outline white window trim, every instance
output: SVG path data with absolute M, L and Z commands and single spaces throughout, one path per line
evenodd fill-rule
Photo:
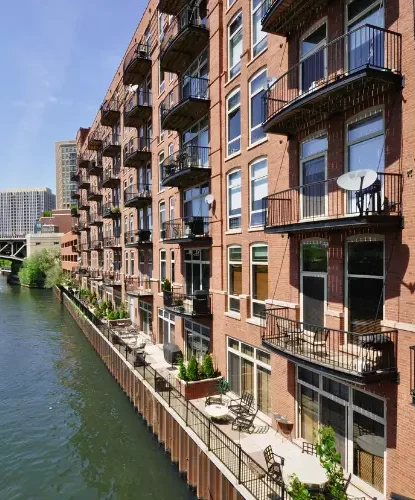
M 344 15 L 345 22 L 346 34 L 348 31 L 349 25 L 354 23 L 363 17 L 369 12 L 374 9 L 376 5 L 381 6 L 383 2 L 383 0 L 377 0 L 373 1 L 373 3 L 360 13 L 354 18 L 350 19 L 348 17 L 348 5 L 352 3 L 355 0 L 346 0 L 345 5 L 345 17 Z
M 192 332 L 191 333 L 193 337 L 200 337 L 200 341 L 203 339 L 208 341 L 209 345 L 209 352 L 210 352 L 212 340 L 211 336 L 211 328 L 199 323 L 189 320 L 185 320 L 183 326 L 185 334 L 185 344 L 184 348 L 185 354 L 185 361 L 189 361 L 187 354 L 188 332 Z M 202 329 L 208 329 L 210 333 L 210 336 L 208 337 L 202 333 Z M 199 326 L 201 330 L 200 333 L 192 329 L 194 324 L 195 325 Z M 190 323 L 191 327 L 186 326 Z
M 264 224 L 254 225 L 251 224 L 251 218 L 253 214 L 262 213 L 265 211 L 263 209 L 254 211 L 252 210 L 253 194 L 252 186 L 253 182 L 252 171 L 252 167 L 258 163 L 263 162 L 265 159 L 267 170 L 266 178 L 267 180 L 267 197 L 269 193 L 268 190 L 268 161 L 267 156 L 263 156 L 258 158 L 249 163 L 249 228 L 260 228 L 264 227 Z M 262 179 L 265 177 L 261 177 L 257 179 Z
M 160 283 L 163 283 L 163 281 L 166 277 L 167 279 L 167 251 L 163 248 L 162 247 L 159 251 L 159 279 Z M 162 278 L 162 270 L 161 272 L 162 267 L 162 263 L 166 264 L 165 265 L 165 278 Z M 165 256 L 163 260 L 162 258 L 162 255 L 163 251 Z
M 313 89 L 302 89 L 302 62 L 320 50 L 326 45 L 328 41 L 328 24 L 327 17 L 323 17 L 312 26 L 300 37 L 299 44 L 299 90 L 300 94 L 304 94 L 310 91 L 313 91 Z M 304 56 L 302 54 L 301 48 L 304 40 L 311 34 L 320 28 L 324 23 L 326 26 L 326 37 L 317 47 L 310 51 Z M 328 70 L 327 51 L 327 47 L 325 51 L 324 72 L 324 76 L 327 81 Z
M 264 48 L 256 54 L 254 54 L 254 50 L 256 46 L 260 44 L 263 40 L 267 38 L 267 34 L 268 33 L 260 31 L 265 34 L 264 35 L 261 39 L 254 44 L 254 16 L 257 11 L 262 9 L 263 5 L 264 2 L 262 1 L 258 4 L 256 8 L 253 7 L 253 3 L 251 0 L 251 57 L 254 58 L 258 57 L 260 55 L 267 50 L 267 42 Z
M 227 199 L 227 230 L 233 232 L 237 232 L 241 231 L 242 227 L 242 168 L 236 168 L 226 173 L 227 185 L 226 195 Z M 229 194 L 230 190 L 230 176 L 236 173 L 239 172 L 240 176 L 240 180 L 241 200 L 241 212 L 239 216 L 234 215 L 230 216 L 229 212 L 230 208 L 230 198 Z M 230 228 L 230 220 L 239 217 L 241 220 L 240 226 L 236 228 Z
M 233 244 L 233 245 L 228 246 L 227 252 L 227 267 L 228 281 L 227 279 L 228 303 L 227 312 L 233 315 L 240 317 L 240 312 L 235 311 L 231 311 L 230 307 L 230 303 L 231 299 L 238 300 L 240 308 L 240 304 L 241 300 L 239 295 L 231 295 L 231 281 L 230 264 L 237 264 L 243 265 L 242 256 L 242 245 Z M 235 248 L 241 248 L 241 261 L 230 260 L 230 251 Z
M 249 271 L 250 277 L 250 294 L 251 298 L 250 311 L 250 316 L 252 320 L 258 318 L 259 320 L 263 319 L 253 314 L 254 304 L 262 304 L 266 307 L 266 299 L 263 301 L 253 298 L 253 265 L 267 265 L 268 269 L 268 281 L 269 279 L 269 246 L 267 243 L 257 242 L 250 245 L 250 267 Z M 259 262 L 254 264 L 253 259 L 253 248 L 258 247 L 267 247 L 267 262 Z
M 239 108 L 240 120 L 241 126 L 242 124 L 241 107 L 241 90 L 239 86 L 229 93 L 226 99 L 226 160 L 241 153 L 242 146 L 241 141 L 242 143 L 242 126 L 241 127 L 241 134 L 238 136 L 232 139 L 231 143 L 232 142 L 240 141 L 240 146 L 239 150 L 235 150 L 233 153 L 229 154 L 229 147 L 230 143 L 229 134 L 229 116 L 231 112 Z M 235 94 L 239 93 L 239 104 L 230 109 L 229 105 L 229 101 Z
M 231 59 L 230 54 L 231 56 L 231 40 L 242 30 L 242 49 L 241 54 L 243 54 L 243 11 L 239 10 L 231 19 L 228 24 L 227 28 L 228 48 L 228 74 L 229 80 L 234 78 L 240 74 L 241 70 L 237 73 L 231 76 L 231 70 L 241 63 L 241 59 L 235 65 L 231 67 L 230 63 Z M 239 17 L 237 16 L 241 16 L 242 21 L 239 29 L 231 36 L 230 34 L 230 30 L 232 23 Z
M 265 67 L 256 72 L 249 80 L 248 84 L 249 86 L 249 105 L 248 109 L 249 115 L 249 146 L 253 146 L 265 141 L 268 137 L 265 132 L 263 137 L 253 142 L 252 143 L 251 138 L 252 132 L 262 127 L 262 123 L 253 127 L 251 122 L 252 116 L 252 99 L 258 94 L 267 88 L 258 90 L 253 94 L 251 91 L 252 82 L 264 72 L 266 76 L 266 82 L 267 80 L 267 67 Z

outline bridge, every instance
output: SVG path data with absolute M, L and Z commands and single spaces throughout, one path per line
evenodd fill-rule
M 9 260 L 16 263 L 21 263 L 27 255 L 26 237 L 8 237 L 0 236 L 0 258 Z

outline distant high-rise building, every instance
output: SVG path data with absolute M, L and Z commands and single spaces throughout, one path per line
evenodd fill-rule
M 36 223 L 44 211 L 53 210 L 56 205 L 56 198 L 49 188 L 23 188 L 21 189 L 13 189 L 5 190 L 0 192 L 0 236 L 23 236 L 34 231 Z
M 70 180 L 71 174 L 75 172 L 77 168 L 76 157 L 76 140 L 55 142 L 56 174 L 57 209 L 65 209 L 70 208 L 73 202 L 71 199 L 71 192 L 76 189 L 76 184 Z

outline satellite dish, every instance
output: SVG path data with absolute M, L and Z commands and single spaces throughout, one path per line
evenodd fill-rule
M 357 191 L 365 189 L 371 186 L 377 179 L 377 172 L 373 170 L 367 169 L 363 169 L 361 170 L 353 171 L 345 173 L 337 179 L 337 183 L 339 187 L 347 191 Z
M 134 85 L 130 85 L 128 89 L 129 91 L 129 92 L 133 93 L 136 92 L 137 88 L 138 90 L 138 85 L 136 84 Z
M 212 194 L 208 194 L 205 198 L 205 202 L 210 205 L 212 205 L 215 200 L 214 196 Z

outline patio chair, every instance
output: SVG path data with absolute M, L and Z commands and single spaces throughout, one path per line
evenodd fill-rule
M 264 453 L 264 457 L 266 462 L 268 474 L 274 481 L 281 485 L 284 483 L 282 473 L 282 468 L 284 465 L 284 458 L 274 453 L 270 444 L 269 446 L 265 448 Z
M 249 414 L 238 414 L 232 423 L 232 429 L 235 430 L 239 430 L 244 432 L 251 433 L 253 429 L 253 423 L 257 414 L 258 410 L 253 413 Z
M 328 355 L 327 350 L 327 339 L 329 334 L 329 330 L 324 328 L 313 327 L 313 331 L 309 334 L 301 337 L 297 340 L 302 344 L 302 349 L 304 349 L 303 345 L 306 344 L 311 345 L 313 354 L 316 355 L 316 349 L 319 348 L 322 350 L 324 349 L 324 355 L 326 356 Z
M 249 414 L 253 406 L 254 396 L 248 392 L 244 391 L 241 398 L 235 401 L 231 401 L 228 407 L 230 411 L 237 415 L 244 414 Z
M 303 442 L 302 445 L 302 453 L 305 453 L 311 455 L 316 455 L 317 457 L 317 452 L 316 445 L 307 442 Z
M 345 481 L 343 489 L 344 493 L 347 493 L 347 490 L 350 484 L 352 476 L 352 474 L 351 472 Z

